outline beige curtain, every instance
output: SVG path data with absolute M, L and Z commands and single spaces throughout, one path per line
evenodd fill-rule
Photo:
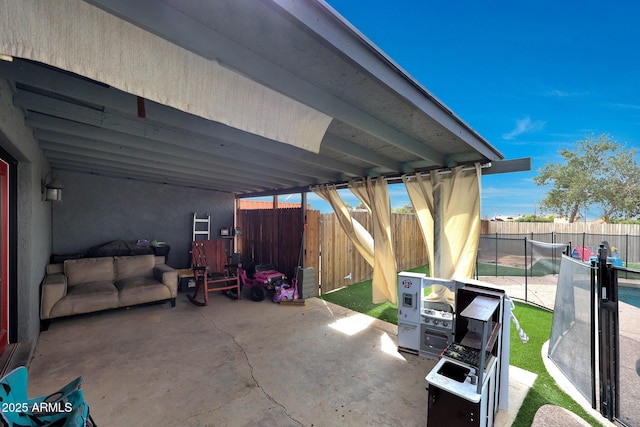
M 358 182 L 354 181 L 349 184 L 349 189 L 362 203 L 368 212 L 371 213 L 371 204 L 366 186 L 363 182 Z
M 317 153 L 327 128 L 331 121 L 331 117 L 279 93 L 216 62 L 197 55 L 81 0 L 0 0 L 0 53 L 45 63 L 107 84 L 129 93 L 248 132 Z
M 472 170 L 466 170 L 461 166 L 454 168 L 450 174 L 431 172 L 434 200 L 434 276 L 445 278 L 470 278 L 473 274 L 479 241 L 480 221 L 480 165 L 476 164 Z
M 320 196 L 331 205 L 343 229 L 358 251 L 371 266 L 374 266 L 374 242 L 370 233 L 356 220 L 352 218 L 348 209 L 340 197 L 334 185 L 313 188 L 313 192 Z
M 372 285 L 372 303 L 379 303 L 387 301 L 397 305 L 397 266 L 391 232 L 391 211 L 390 200 L 386 181 L 383 177 L 379 177 L 375 180 L 369 177 L 365 181 L 352 184 L 349 189 L 370 209 L 373 221 L 374 251 L 374 259 Z
M 433 243 L 434 229 L 433 210 L 434 212 L 433 201 L 433 191 L 431 181 L 426 179 L 422 175 L 418 174 L 411 177 L 404 175 L 402 179 L 404 183 L 411 202 L 422 233 L 427 251 L 429 265 L 433 265 L 434 255 L 434 247 Z M 430 276 L 434 277 L 432 268 L 430 268 Z
M 455 168 L 449 173 L 434 171 L 430 172 L 430 180 L 426 180 L 420 175 L 402 178 L 419 221 L 429 256 L 431 277 L 450 278 L 470 278 L 473 274 L 479 241 L 480 223 L 480 180 L 481 172 L 480 165 L 476 164 L 472 169 L 460 166 Z
M 411 202 L 422 233 L 427 251 L 430 268 L 430 277 L 439 277 L 434 274 L 433 262 L 434 258 L 434 221 L 433 214 L 434 210 L 433 189 L 431 179 L 425 179 L 422 175 L 418 174 L 410 177 L 406 175 L 402 177 L 404 183 Z M 455 302 L 455 295 L 445 287 L 440 285 L 432 285 L 430 293 L 425 299 L 432 302 L 437 302 L 446 303 L 453 306 Z

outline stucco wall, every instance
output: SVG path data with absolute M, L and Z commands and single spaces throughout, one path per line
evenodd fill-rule
M 63 185 L 63 202 L 55 203 L 42 201 L 41 182 L 49 170 L 49 166 L 30 129 L 24 125 L 24 114 L 12 104 L 12 93 L 7 82 L 0 78 L 0 147 L 17 161 L 17 212 L 16 251 L 17 342 L 36 341 L 39 331 L 39 288 L 44 275 L 44 269 L 52 253 L 71 253 L 84 251 L 92 246 L 118 239 L 131 241 L 146 238 L 167 241 L 171 246 L 169 264 L 175 267 L 189 266 L 189 250 L 192 234 L 192 212 L 212 213 L 212 235 L 217 236 L 221 227 L 232 225 L 234 198 L 231 194 L 70 172 L 56 171 L 56 176 Z
M 39 329 L 39 287 L 44 275 L 44 269 L 51 251 L 51 207 L 49 202 L 42 201 L 40 190 L 40 180 L 48 173 L 49 167 L 40 148 L 33 138 L 32 131 L 25 126 L 23 113 L 12 104 L 12 95 L 8 83 L 0 78 L 0 144 L 17 162 L 17 230 L 10 230 L 16 233 L 17 247 L 9 250 L 17 250 L 17 324 L 17 341 L 36 341 Z
M 88 174 L 60 171 L 56 175 L 63 188 L 63 201 L 53 205 L 53 253 L 60 254 L 84 252 L 91 247 L 115 240 L 135 241 L 139 239 L 166 241 L 171 247 L 168 262 L 173 268 L 189 267 L 189 251 L 192 238 L 192 212 L 211 213 L 212 221 L 211 227 L 214 238 L 219 236 L 220 227 L 233 225 L 233 214 L 234 198 L 232 194 Z

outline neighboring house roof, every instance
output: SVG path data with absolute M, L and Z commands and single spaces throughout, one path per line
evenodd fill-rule
M 253 210 L 258 209 L 272 209 L 274 206 L 274 202 L 270 201 L 262 201 L 246 199 L 239 200 L 239 204 L 238 208 L 241 209 Z M 283 202 L 277 201 L 277 208 L 300 208 L 301 204 L 294 202 Z M 307 203 L 307 210 L 311 210 L 311 205 Z
M 0 76 L 15 85 L 14 103 L 22 109 L 52 168 L 229 192 L 241 196 L 298 192 L 318 184 L 346 182 L 368 176 L 398 177 L 407 173 L 474 163 L 492 164 L 484 173 L 530 169 L 530 159 L 504 161 L 503 155 L 321 0 L 220 0 L 213 2 L 170 0 L 86 0 L 28 3 L 0 0 L 5 17 L 0 19 L 0 52 L 17 57 L 13 62 L 0 61 Z

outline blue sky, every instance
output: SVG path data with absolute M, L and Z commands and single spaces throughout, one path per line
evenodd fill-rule
M 596 1 L 491 0 L 483 1 L 425 0 L 327 0 L 329 4 L 411 75 L 509 159 L 532 157 L 532 171 L 482 177 L 482 216 L 527 214 L 540 213 L 538 205 L 546 192 L 531 180 L 546 163 L 561 161 L 557 151 L 589 135 L 610 134 L 616 141 L 640 148 L 640 1 Z M 392 206 L 398 207 L 409 203 L 404 189 L 391 186 Z M 314 208 L 326 211 L 327 207 L 317 202 L 316 196 L 310 195 L 309 200 Z M 588 219 L 595 219 L 599 212 L 591 211 Z M 345 196 L 350 202 L 357 204 L 357 199 Z

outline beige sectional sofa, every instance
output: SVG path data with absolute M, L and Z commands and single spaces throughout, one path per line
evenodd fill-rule
M 177 271 L 164 263 L 164 257 L 152 255 L 139 255 L 137 256 L 121 256 L 65 260 L 64 263 L 47 265 L 45 277 L 42 286 L 40 319 L 41 317 L 41 330 L 46 330 L 52 319 L 73 315 L 158 301 L 169 301 L 174 308 L 177 294 Z

